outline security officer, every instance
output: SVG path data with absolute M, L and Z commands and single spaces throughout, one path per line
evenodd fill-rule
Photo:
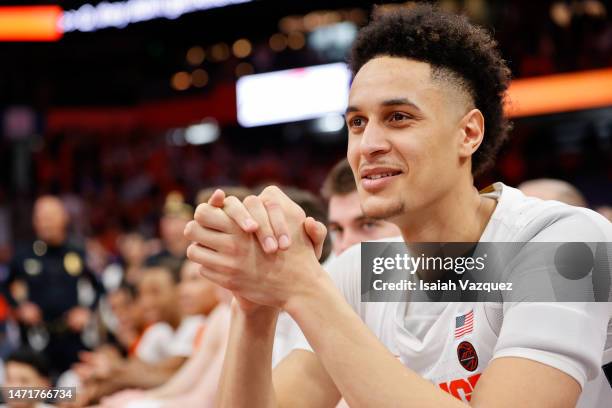
M 190 243 L 184 236 L 184 230 L 187 224 L 193 217 L 194 212 L 193 207 L 186 203 L 182 194 L 176 191 L 168 194 L 163 210 L 163 216 L 161 217 L 159 226 L 162 248 L 158 253 L 151 256 L 146 261 L 146 266 L 165 266 L 178 273 L 183 262 L 186 258 L 186 250 Z
M 85 348 L 83 341 L 85 330 L 92 317 L 92 309 L 95 305 L 101 290 L 101 286 L 93 274 L 87 269 L 83 250 L 69 243 L 67 238 L 68 214 L 59 198 L 52 196 L 42 196 L 35 202 L 32 220 L 36 238 L 33 242 L 17 251 L 10 268 L 10 284 L 12 297 L 17 305 L 17 317 L 22 326 L 22 333 L 30 346 L 46 353 L 54 369 L 61 373 L 79 359 L 77 353 Z

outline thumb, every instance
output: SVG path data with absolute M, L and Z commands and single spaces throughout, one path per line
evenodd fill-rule
M 315 250 L 315 253 L 318 260 L 321 257 L 324 243 L 327 232 L 325 225 L 317 221 L 311 217 L 307 217 L 304 223 L 304 227 L 306 233 L 310 239 Z
M 224 205 L 225 195 L 224 191 L 220 189 L 216 189 L 214 193 L 211 196 L 208 201 L 208 204 L 215 207 L 222 208 Z

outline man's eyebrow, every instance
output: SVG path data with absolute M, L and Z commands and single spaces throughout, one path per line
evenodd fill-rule
M 409 106 L 419 111 L 420 111 L 420 109 L 416 104 L 405 98 L 393 98 L 395 99 L 391 99 L 383 101 L 382 104 L 384 106 L 408 105 Z
M 386 107 L 390 106 L 405 105 L 409 106 L 416 110 L 420 112 L 421 110 L 416 104 L 405 98 L 395 98 L 391 99 L 385 100 L 380 104 Z M 361 110 L 356 106 L 348 106 L 345 113 L 346 114 Z
M 365 215 L 361 215 L 361 216 L 354 218 L 353 222 L 364 222 L 362 221 L 376 222 L 376 219 L 369 217 Z

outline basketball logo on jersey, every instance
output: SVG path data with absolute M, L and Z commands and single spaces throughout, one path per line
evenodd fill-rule
M 474 347 L 471 343 L 467 341 L 463 341 L 458 345 L 457 352 L 458 359 L 460 364 L 464 368 L 468 371 L 472 372 L 476 370 L 478 366 L 478 357 L 476 351 Z

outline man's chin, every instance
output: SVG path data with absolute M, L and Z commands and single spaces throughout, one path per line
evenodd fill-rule
M 361 203 L 363 214 L 371 218 L 381 220 L 387 220 L 403 213 L 403 205 L 400 201 L 381 197 L 369 197 Z

